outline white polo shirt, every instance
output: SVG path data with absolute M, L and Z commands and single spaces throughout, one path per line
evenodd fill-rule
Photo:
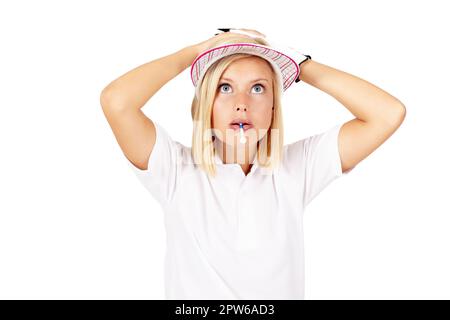
M 165 299 L 304 299 L 304 270 L 303 213 L 306 206 L 331 182 L 349 171 L 342 173 L 338 145 L 338 134 L 342 124 L 337 125 L 324 132 L 284 146 L 282 164 L 270 174 L 265 168 L 259 167 L 257 158 L 246 177 L 239 164 L 224 164 L 218 155 L 215 156 L 217 176 L 211 178 L 202 170 L 194 165 L 190 148 L 172 139 L 161 125 L 153 121 L 156 128 L 156 141 L 149 160 L 148 170 L 142 170 L 127 161 L 141 183 L 160 204 L 164 213 L 167 238 L 167 246 L 165 260 Z

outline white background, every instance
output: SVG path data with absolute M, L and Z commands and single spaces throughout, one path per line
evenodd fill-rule
M 348 175 L 334 181 L 308 206 L 304 219 L 306 271 L 306 299 L 450 299 L 450 257 L 449 152 L 450 124 L 449 81 L 448 12 L 445 1 L 275 1 L 230 1 L 217 2 L 89 1 L 12 1 L 0 3 L 1 56 L 0 63 L 0 299 L 164 299 L 164 278 L 165 230 L 162 210 L 133 174 L 102 112 L 99 100 L 101 90 L 110 82 L 135 67 L 212 37 L 219 26 L 255 29 L 312 57 L 317 61 L 358 76 L 380 87 L 399 99 L 407 108 L 406 120 L 394 135 L 362 162 Z M 301 139 L 353 118 L 352 114 L 334 98 L 302 81 L 290 87 L 283 98 L 286 144 Z M 194 91 L 188 68 L 162 88 L 142 109 L 147 115 L 164 126 L 174 139 L 190 147 L 192 127 L 190 108 Z

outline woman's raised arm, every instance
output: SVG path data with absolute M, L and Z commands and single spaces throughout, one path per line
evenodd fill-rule
M 197 55 L 198 51 L 196 46 L 188 46 L 176 52 L 160 58 L 151 61 L 133 69 L 116 79 L 106 86 L 101 93 L 100 101 L 104 110 L 113 108 L 118 109 L 137 110 L 141 109 L 150 98 L 162 87 L 168 82 L 190 66 Z
M 356 117 L 344 123 L 340 131 L 338 140 L 342 171 L 346 172 L 354 167 L 387 140 L 401 125 L 406 115 L 406 108 L 401 101 L 387 92 L 367 81 L 351 74 L 331 67 L 313 60 L 307 60 L 301 67 L 300 79 L 309 84 L 330 95 L 338 101 Z
M 197 54 L 197 47 L 193 46 L 188 46 L 174 53 L 152 61 L 131 70 L 109 84 L 102 92 L 100 98 L 102 109 L 120 147 L 124 154 L 133 165 L 142 170 L 148 169 L 148 162 L 156 140 L 156 131 L 153 122 L 143 113 L 141 109 L 150 98 L 165 84 L 180 73 L 186 68 L 191 65 Z

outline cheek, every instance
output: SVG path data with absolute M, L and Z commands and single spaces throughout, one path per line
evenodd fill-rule
M 221 103 L 214 103 L 212 111 L 212 126 L 215 128 L 219 128 L 223 127 L 227 125 L 227 120 L 225 120 L 229 118 L 229 114 L 228 116 L 226 110 Z
M 266 114 L 271 113 L 273 105 L 273 99 L 272 95 L 266 95 L 258 98 L 254 103 L 258 106 L 260 110 Z
M 266 104 L 262 109 L 262 110 L 255 115 L 255 119 L 257 119 L 258 123 L 262 129 L 264 127 L 268 128 L 271 124 L 274 112 L 272 109 L 273 105 L 270 101 L 270 104 Z
M 271 127 L 272 121 L 272 116 L 270 113 L 269 115 L 265 115 L 260 119 L 259 126 L 260 129 L 267 129 L 267 130 Z

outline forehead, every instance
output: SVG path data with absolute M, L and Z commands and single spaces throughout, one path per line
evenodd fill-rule
M 226 78 L 232 80 L 252 81 L 256 79 L 267 79 L 269 82 L 272 78 L 272 70 L 269 62 L 259 57 L 254 56 L 237 60 L 228 66 L 222 74 L 221 79 Z

